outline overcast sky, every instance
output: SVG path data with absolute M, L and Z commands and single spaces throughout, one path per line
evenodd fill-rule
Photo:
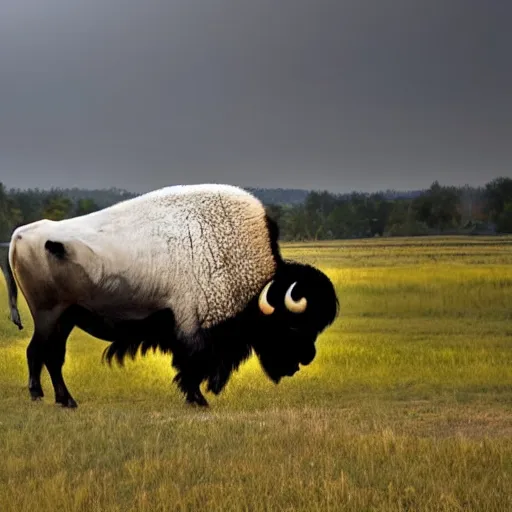
M 220 182 L 249 186 L 329 189 L 335 191 L 424 188 L 437 179 L 443 184 L 482 184 L 499 175 L 512 177 L 512 2 L 503 0 L 109 0 L 0 0 L 0 180 L 10 187 L 119 187 L 139 192 L 177 183 Z

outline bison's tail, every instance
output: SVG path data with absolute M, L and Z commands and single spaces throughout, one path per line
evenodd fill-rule
M 8 292 L 8 296 L 10 311 L 10 320 L 21 330 L 23 327 L 17 305 L 18 290 L 14 276 L 10 265 L 8 252 L 9 252 L 10 243 L 0 243 L 0 267 L 5 277 Z

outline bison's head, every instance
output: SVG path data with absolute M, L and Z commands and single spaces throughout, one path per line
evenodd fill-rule
M 291 376 L 299 370 L 299 365 L 309 365 L 316 355 L 315 342 L 319 334 L 334 321 L 338 310 L 338 302 L 332 282 L 325 274 L 311 266 L 292 262 L 283 262 L 272 280 L 265 286 L 258 297 L 257 306 L 259 316 L 257 334 L 253 332 L 253 347 L 266 374 L 276 383 L 284 376 Z

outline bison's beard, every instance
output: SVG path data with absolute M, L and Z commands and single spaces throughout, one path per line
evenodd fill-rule
M 315 344 L 316 336 L 312 335 L 306 336 L 297 334 L 297 332 L 289 331 L 287 333 L 283 332 L 278 336 L 266 337 L 255 343 L 254 348 L 261 364 L 263 370 L 266 374 L 273 382 L 278 383 L 284 376 L 292 376 L 300 369 L 300 365 L 305 366 L 310 364 L 315 357 L 316 353 Z

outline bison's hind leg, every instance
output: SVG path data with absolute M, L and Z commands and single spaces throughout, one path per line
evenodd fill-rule
M 45 396 L 41 385 L 41 373 L 44 362 L 42 353 L 41 340 L 37 332 L 35 332 L 27 348 L 27 359 L 29 374 L 28 388 L 32 401 L 39 400 Z
M 43 363 L 49 372 L 55 393 L 55 401 L 64 407 L 75 408 L 77 404 L 68 391 L 62 375 L 62 367 L 64 363 L 67 338 L 74 326 L 70 315 L 57 310 L 41 311 L 34 317 L 35 331 L 27 350 L 27 359 L 29 371 L 29 390 L 32 400 L 37 400 L 44 396 L 40 380 Z

